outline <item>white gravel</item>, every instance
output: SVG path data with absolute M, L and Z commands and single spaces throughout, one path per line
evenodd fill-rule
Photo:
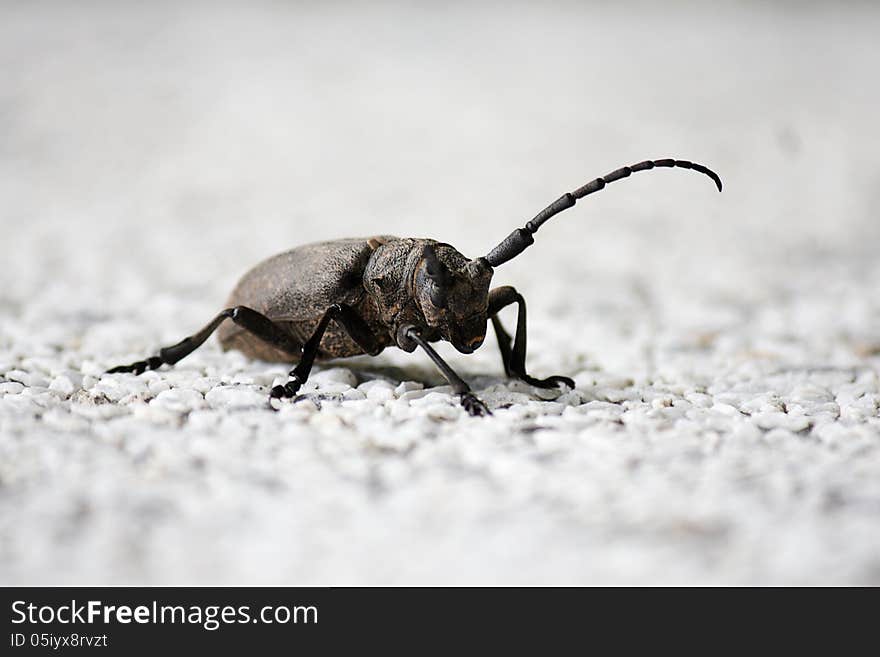
M 708 8 L 702 4 L 517 6 L 414 10 L 385 5 L 304 10 L 296 5 L 82 4 L 4 3 L 0 11 L 0 221 L 4 254 L 0 291 L 0 578 L 3 584 L 681 583 L 880 584 L 880 173 L 876 158 L 880 11 L 866 5 Z M 549 394 L 503 378 L 494 338 L 468 358 L 441 348 L 493 411 L 492 418 L 468 418 L 425 357 L 393 351 L 316 369 L 300 401 L 269 411 L 266 390 L 285 378 L 287 368 L 221 352 L 213 341 L 177 366 L 138 376 L 102 374 L 107 367 L 141 358 L 197 329 L 219 309 L 236 278 L 255 261 L 292 245 L 332 237 L 389 233 L 443 238 L 472 256 L 484 252 L 561 192 L 625 163 L 669 155 L 706 162 L 723 174 L 725 193 L 691 172 L 651 171 L 616 184 L 548 224 L 524 256 L 497 271 L 496 282 L 515 284 L 529 300 L 529 368 L 538 376 L 562 374 L 576 378 L 576 391 Z

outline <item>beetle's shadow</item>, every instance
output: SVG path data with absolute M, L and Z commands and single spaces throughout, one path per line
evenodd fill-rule
M 429 364 L 422 365 L 418 364 L 399 366 L 387 364 L 378 364 L 369 360 L 336 359 L 321 362 L 315 366 L 322 369 L 345 368 L 355 375 L 358 385 L 369 381 L 385 380 L 395 385 L 408 381 L 420 383 L 427 389 L 449 387 L 448 382 Z M 463 375 L 476 392 L 494 388 L 496 393 L 500 392 L 499 387 L 513 393 L 525 393 L 537 399 L 551 401 L 565 392 L 564 390 L 542 393 L 526 383 L 506 376 L 502 373 L 497 375 L 464 372 Z
M 413 363 L 412 365 L 400 366 L 368 360 L 356 359 L 338 359 L 322 361 L 315 364 L 316 369 L 325 370 L 339 367 L 347 369 L 355 375 L 358 385 L 373 380 L 388 380 L 396 385 L 407 381 L 411 381 L 423 384 L 425 388 L 432 388 L 450 385 L 432 364 L 425 364 Z M 509 381 L 503 374 L 499 376 L 464 372 L 463 376 L 476 387 L 487 387 Z
M 441 375 L 429 366 L 416 364 L 408 365 L 404 367 L 367 361 L 363 362 L 339 359 L 317 362 L 315 367 L 324 370 L 339 367 L 351 371 L 357 379 L 358 384 L 374 380 L 388 380 L 396 384 L 408 381 L 420 382 L 427 388 L 446 384 Z

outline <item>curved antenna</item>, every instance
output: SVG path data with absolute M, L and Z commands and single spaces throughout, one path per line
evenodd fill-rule
M 670 168 L 675 167 L 693 170 L 712 178 L 720 193 L 722 189 L 722 181 L 716 173 L 704 165 L 682 160 L 666 159 L 648 160 L 633 165 L 620 168 L 604 176 L 600 177 L 573 191 L 565 194 L 541 211 L 522 228 L 518 228 L 487 254 L 484 258 L 492 267 L 496 267 L 517 256 L 535 241 L 532 236 L 548 219 L 575 205 L 576 201 L 603 188 L 608 184 L 629 176 L 634 172 L 649 170 L 655 168 Z

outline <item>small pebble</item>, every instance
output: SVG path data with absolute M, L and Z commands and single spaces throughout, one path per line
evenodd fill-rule
M 216 408 L 238 409 L 258 407 L 262 406 L 267 408 L 268 398 L 268 394 L 241 386 L 220 386 L 211 390 L 205 395 L 205 399 L 211 407 Z
M 67 376 L 59 376 L 54 378 L 49 387 L 50 390 L 58 392 L 65 396 L 68 396 L 73 393 L 75 387 L 72 381 Z
M 343 399 L 347 401 L 353 401 L 366 400 L 367 398 L 366 394 L 362 391 L 356 388 L 349 388 L 343 392 Z
M 10 381 L 0 383 L 0 394 L 7 394 L 5 395 L 17 394 L 23 391 L 25 387 L 22 383 Z
M 461 416 L 463 409 L 446 403 L 433 403 L 427 405 L 423 408 L 420 408 L 420 411 L 425 413 L 429 418 L 436 420 L 454 420 Z
M 182 412 L 197 409 L 205 406 L 205 398 L 197 390 L 177 388 L 162 391 L 156 397 L 150 401 L 150 405 L 162 407 L 169 410 Z
M 398 393 L 398 401 L 402 401 L 409 402 L 419 399 L 430 393 L 422 388 L 417 388 L 401 393 L 399 387 L 394 391 Z
M 39 373 L 27 372 L 20 370 L 13 370 L 6 373 L 5 377 L 9 380 L 21 383 L 28 387 L 39 387 L 43 388 L 48 387 L 49 381 L 46 377 Z
M 170 390 L 171 386 L 168 381 L 159 379 L 149 381 L 148 386 L 148 391 L 151 396 L 155 397 L 166 391 Z
M 313 372 L 308 379 L 323 390 L 325 386 L 334 385 L 338 388 L 340 384 L 348 388 L 357 386 L 357 378 L 351 370 L 344 368 L 332 368 Z
M 411 392 L 422 390 L 425 385 L 419 382 L 411 381 L 404 381 L 397 385 L 394 391 L 398 396 L 400 396 L 406 393 Z
M 394 387 L 390 382 L 383 380 L 371 380 L 361 384 L 358 389 L 366 395 L 367 399 L 380 403 L 391 400 L 395 398 L 395 391 Z

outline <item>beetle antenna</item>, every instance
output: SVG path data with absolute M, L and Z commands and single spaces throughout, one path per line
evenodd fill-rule
M 539 213 L 522 228 L 518 228 L 487 254 L 484 258 L 492 267 L 496 267 L 510 260 L 518 255 L 534 242 L 533 234 L 548 220 L 557 214 L 575 205 L 576 201 L 603 188 L 608 184 L 629 176 L 634 172 L 648 170 L 658 167 L 690 169 L 709 176 L 714 182 L 720 192 L 722 188 L 722 181 L 716 173 L 703 165 L 683 160 L 667 159 L 648 160 L 629 166 L 625 166 L 592 181 L 570 193 L 566 193 Z

